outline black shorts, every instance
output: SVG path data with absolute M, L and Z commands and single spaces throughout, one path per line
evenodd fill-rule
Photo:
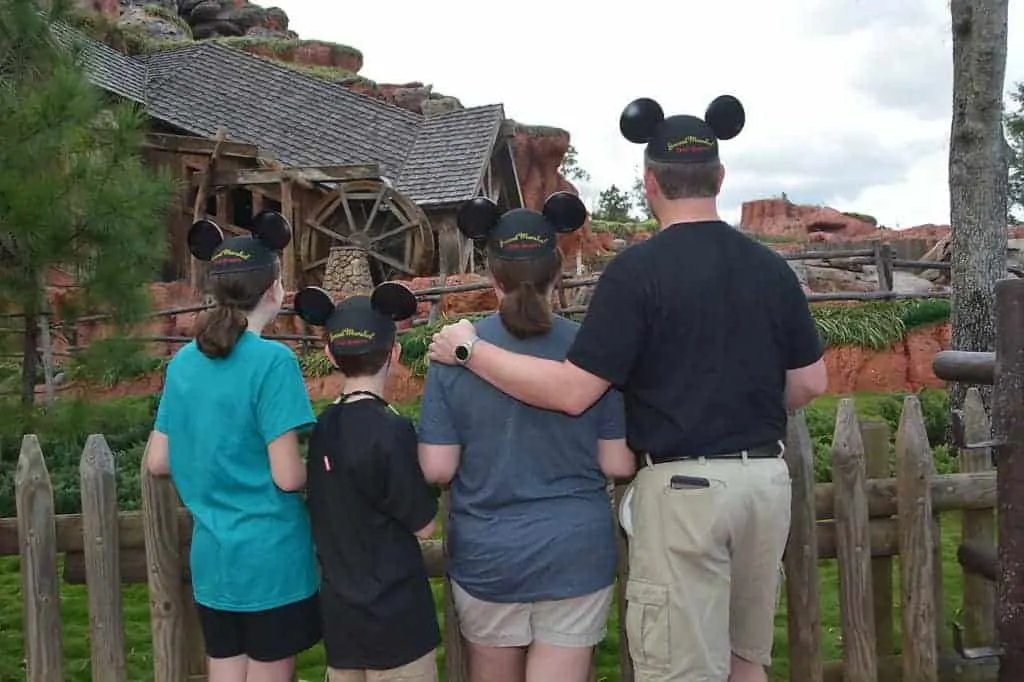
M 256 661 L 269 662 L 290 658 L 314 646 L 321 638 L 321 625 L 318 594 L 307 599 L 268 610 L 253 612 L 237 612 L 217 610 L 196 604 L 203 635 L 207 656 L 216 659 L 230 658 L 245 655 Z

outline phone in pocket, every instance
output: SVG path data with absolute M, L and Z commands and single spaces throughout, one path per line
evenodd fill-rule
M 681 475 L 673 475 L 670 480 L 670 487 L 674 490 L 683 490 L 699 488 L 710 488 L 710 481 L 706 478 Z

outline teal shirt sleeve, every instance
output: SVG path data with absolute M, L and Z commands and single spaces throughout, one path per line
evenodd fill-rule
M 297 358 L 289 352 L 275 359 L 269 366 L 266 374 L 261 381 L 256 400 L 256 411 L 257 425 L 262 438 L 267 445 L 289 431 L 300 431 L 314 424 L 316 420 L 307 392 Z
M 154 429 L 166 435 L 170 426 L 171 416 L 173 405 L 170 393 L 167 389 L 169 375 L 172 370 L 172 365 L 169 364 L 165 370 L 164 382 L 164 386 L 160 396 L 155 420 Z

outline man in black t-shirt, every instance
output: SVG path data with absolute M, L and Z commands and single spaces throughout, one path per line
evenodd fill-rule
M 433 534 L 438 498 L 424 480 L 417 458 L 417 437 L 412 423 L 399 415 L 381 398 L 389 369 L 398 360 L 395 321 L 413 315 L 417 304 L 410 290 L 395 282 L 379 285 L 370 296 L 352 296 L 336 307 L 322 289 L 310 287 L 297 293 L 294 307 L 305 321 L 325 328 L 328 341 L 325 352 L 345 377 L 342 396 L 322 412 L 311 437 L 308 460 L 308 505 L 321 574 L 320 603 L 329 682 L 437 682 L 435 653 L 440 637 L 432 593 L 417 537 L 427 539 Z
M 725 174 L 718 155 L 719 141 L 735 137 L 742 130 L 746 115 L 737 99 L 723 95 L 710 104 L 703 118 L 682 115 L 666 117 L 653 99 L 636 100 L 624 110 L 619 126 L 627 140 L 646 144 L 644 182 L 647 201 L 662 227 L 658 235 L 623 252 L 606 266 L 568 359 L 561 363 L 514 354 L 478 339 L 466 321 L 447 326 L 433 338 L 430 360 L 462 365 L 507 394 L 534 406 L 580 414 L 612 386 L 622 389 L 626 401 L 628 445 L 641 457 L 641 467 L 620 512 L 631 539 L 626 628 L 637 681 L 765 682 L 770 659 L 780 564 L 788 534 L 791 501 L 788 470 L 782 457 L 788 410 L 796 410 L 825 391 L 827 380 L 819 335 L 795 274 L 780 256 L 719 219 L 716 202 Z

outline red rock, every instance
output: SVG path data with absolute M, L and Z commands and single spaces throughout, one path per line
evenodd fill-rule
M 558 191 L 567 191 L 578 195 L 578 189 L 560 173 L 559 168 L 569 148 L 569 133 L 555 128 L 518 126 L 514 136 L 514 158 L 525 207 L 535 210 L 541 210 L 547 197 Z M 594 237 L 589 218 L 578 232 L 559 236 L 559 245 L 567 260 L 575 259 L 577 251 L 582 250 L 585 256 L 606 253 L 606 249 Z
M 878 229 L 870 223 L 842 213 L 831 208 L 796 205 L 784 199 L 767 199 L 745 202 L 742 206 L 741 228 L 749 232 L 772 236 L 805 239 L 813 233 L 840 234 L 848 238 L 857 238 L 875 233 Z M 818 239 L 828 240 L 828 236 Z
M 120 4 L 119 0 L 76 0 L 76 5 L 78 9 L 97 12 L 116 19 L 120 16 Z
M 447 316 L 478 312 L 486 312 L 496 310 L 498 305 L 496 295 L 492 287 L 474 291 L 446 294 L 442 302 L 440 313 Z M 440 277 L 422 277 L 413 279 L 407 284 L 415 291 L 443 286 L 451 286 L 474 283 L 490 284 L 488 278 L 475 274 L 464 274 L 460 275 L 452 275 L 444 279 Z M 432 303 L 427 301 L 420 301 L 417 316 L 425 316 L 429 314 Z

